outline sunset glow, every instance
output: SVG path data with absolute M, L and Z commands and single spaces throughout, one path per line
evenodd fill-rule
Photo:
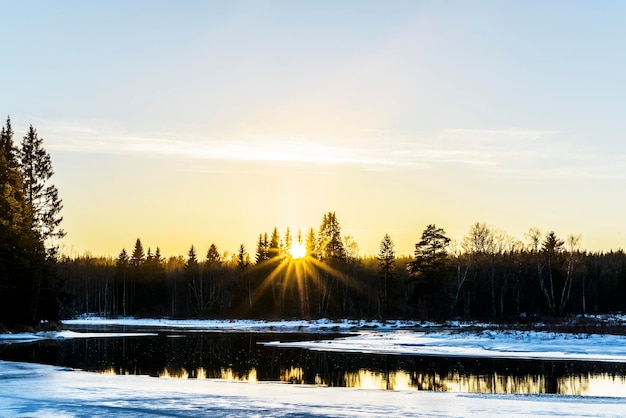
M 305 246 L 299 243 L 295 242 L 296 243 L 293 243 L 289 251 L 290 254 L 293 259 L 300 259 L 306 256 L 307 251 Z
M 420 232 L 430 222 L 444 227 L 452 239 L 460 243 L 474 221 L 487 222 L 521 241 L 530 227 L 582 236 L 582 246 L 590 251 L 617 249 L 626 246 L 626 221 L 622 215 L 626 197 L 614 191 L 625 188 L 623 133 L 626 129 L 621 90 L 626 61 L 605 51 L 619 51 L 626 29 L 615 16 L 624 16 L 626 6 L 619 3 L 590 4 L 562 2 L 473 2 L 400 1 L 392 8 L 382 2 L 242 2 L 191 1 L 185 7 L 164 3 L 146 13 L 144 4 L 98 3 L 79 8 L 43 3 L 36 15 L 18 1 L 4 8 L 3 40 L 22 33 L 4 70 L 13 87 L 3 94 L 3 116 L 10 115 L 18 139 L 32 122 L 51 154 L 67 235 L 61 243 L 61 253 L 72 256 L 88 253 L 114 257 L 138 237 L 167 256 L 185 255 L 191 242 L 204 252 L 213 241 L 221 252 L 233 253 L 241 243 L 252 249 L 258 233 L 274 228 L 319 228 L 320 214 L 333 209 L 341 218 L 344 233 L 353 237 L 362 255 L 374 255 L 385 232 L 391 234 L 399 254 L 411 254 Z M 48 63 L 46 77 L 22 67 L 34 56 Z M 24 33 L 23 26 L 35 27 L 49 40 L 42 44 L 39 32 Z

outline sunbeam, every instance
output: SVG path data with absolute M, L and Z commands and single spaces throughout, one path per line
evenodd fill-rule
M 256 265 L 247 273 L 255 278 L 255 285 L 251 295 L 250 304 L 242 302 L 238 310 L 240 315 L 245 316 L 259 310 L 265 312 L 280 312 L 304 318 L 329 315 L 335 309 L 340 307 L 342 297 L 349 291 L 353 291 L 372 299 L 376 293 L 370 286 L 326 262 L 306 253 L 302 256 L 298 257 L 300 249 L 293 245 L 288 252 L 281 256 L 273 257 Z

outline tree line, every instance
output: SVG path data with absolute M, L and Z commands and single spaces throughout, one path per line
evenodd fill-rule
M 474 223 L 460 242 L 456 243 L 446 236 L 445 230 L 429 224 L 418 238 L 413 256 L 397 256 L 392 238 L 387 234 L 382 238 L 377 256 L 360 257 L 355 239 L 343 235 L 336 213 L 329 212 L 323 215 L 320 227 L 292 235 L 288 227 L 282 235 L 275 226 L 271 233 L 259 233 L 255 252 L 251 255 L 242 243 L 233 255 L 220 252 L 215 244 L 211 244 L 204 257 L 200 257 L 195 246 L 191 246 L 186 256 L 163 258 L 158 248 L 146 252 L 139 238 L 131 252 L 122 251 L 116 259 L 84 257 L 62 259 L 60 263 L 66 283 L 66 292 L 76 297 L 65 306 L 65 315 L 70 316 L 87 312 L 102 315 L 245 318 L 316 318 L 323 317 L 441 319 L 471 319 L 514 320 L 621 311 L 626 310 L 626 256 L 623 252 L 593 253 L 581 250 L 579 235 L 560 239 L 553 230 L 545 233 L 533 228 L 525 236 L 525 241 L 517 240 L 501 230 L 480 222 Z M 307 251 L 305 258 L 294 258 L 290 250 L 295 242 Z
M 37 324 L 42 320 L 53 320 L 58 318 L 63 297 L 60 280 L 56 273 L 57 244 L 56 240 L 63 237 L 64 233 L 60 228 L 62 203 L 56 187 L 49 182 L 54 173 L 50 157 L 43 147 L 43 141 L 32 124 L 17 146 L 14 141 L 14 132 L 9 117 L 5 123 L 0 130 L 0 325 L 12 326 Z

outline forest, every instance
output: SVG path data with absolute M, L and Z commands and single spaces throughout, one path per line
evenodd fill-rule
M 461 319 L 518 320 L 626 311 L 626 257 L 623 251 L 592 253 L 580 248 L 580 236 L 559 237 L 552 230 L 544 233 L 535 228 L 529 229 L 522 240 L 509 236 L 506 232 L 482 222 L 473 223 L 459 243 L 452 241 L 443 228 L 431 224 L 416 233 L 415 251 L 411 256 L 397 256 L 391 236 L 381 237 L 380 248 L 375 256 L 360 256 L 354 237 L 342 235 L 339 219 L 334 211 L 323 214 L 320 226 L 293 235 L 287 227 L 281 234 L 277 227 L 259 234 L 256 247 L 252 253 L 242 244 L 235 253 L 221 252 L 215 243 L 201 250 L 192 245 L 185 256 L 163 257 L 158 246 L 147 246 L 138 238 L 131 250 L 122 249 L 116 259 L 86 255 L 71 257 L 59 254 L 58 243 L 65 233 L 60 227 L 62 203 L 57 190 L 50 180 L 53 174 L 51 159 L 32 125 L 17 146 L 14 142 L 11 122 L 8 118 L 0 137 L 0 326 L 31 324 L 84 314 L 94 315 L 187 318 L 405 318 L 425 320 Z
M 163 258 L 157 246 L 154 252 L 137 239 L 131 253 L 123 249 L 117 259 L 87 256 L 59 259 L 59 273 L 65 283 L 64 293 L 72 296 L 63 307 L 64 317 L 85 313 L 107 316 L 165 316 L 173 318 L 405 318 L 425 320 L 462 319 L 486 319 L 500 321 L 563 317 L 572 314 L 595 314 L 626 310 L 626 256 L 624 252 L 590 253 L 578 248 L 579 237 L 558 238 L 554 232 L 543 234 L 538 229 L 529 229 L 526 244 L 513 239 L 495 228 L 482 223 L 473 224 L 460 244 L 455 247 L 442 228 L 429 224 L 418 238 L 413 257 L 397 257 L 391 237 L 384 235 L 377 256 L 363 257 L 353 251 L 356 246 L 352 237 L 342 237 L 339 222 L 334 211 L 324 214 L 319 230 L 309 230 L 303 243 L 307 255 L 296 258 L 289 251 L 293 238 L 287 228 L 282 237 L 276 228 L 269 234 L 260 234 L 255 253 L 250 255 L 243 245 L 233 255 L 221 254 L 214 243 L 210 247 L 202 260 L 193 245 L 186 256 Z

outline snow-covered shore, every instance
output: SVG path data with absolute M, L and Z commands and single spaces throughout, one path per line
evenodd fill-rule
M 334 320 L 326 319 L 304 320 L 215 320 L 211 319 L 197 320 L 185 320 L 142 318 L 105 318 L 87 316 L 70 320 L 64 320 L 63 324 L 69 326 L 84 326 L 88 327 L 107 326 L 118 326 L 169 329 L 188 329 L 212 331 L 266 331 L 289 332 L 344 332 L 368 329 L 385 330 L 412 329 L 424 327 L 437 327 L 436 323 L 404 320 L 387 321 L 383 322 L 374 320 Z M 460 326 L 458 322 L 452 326 Z
M 0 361 L 0 416 L 21 417 L 88 417 L 99 416 L 116 417 L 127 416 L 140 417 L 167 416 L 188 417 L 211 416 L 247 417 L 252 416 L 274 417 L 287 416 L 380 417 L 389 416 L 470 417 L 504 416 L 509 417 L 546 416 L 573 417 L 611 417 L 622 416 L 624 412 L 624 399 L 605 397 L 580 397 L 549 395 L 483 395 L 412 391 L 385 391 L 293 385 L 277 383 L 249 383 L 207 379 L 162 379 L 145 376 L 121 376 L 97 374 L 44 365 Z

